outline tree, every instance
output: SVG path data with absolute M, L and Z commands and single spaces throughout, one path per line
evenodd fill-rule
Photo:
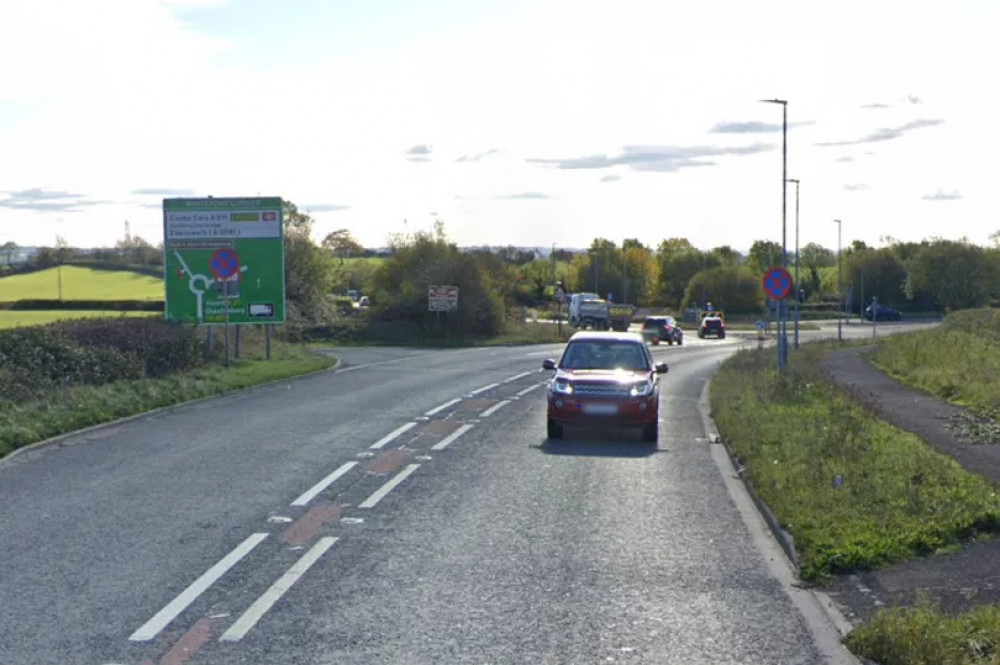
M 830 267 L 836 265 L 836 259 L 835 252 L 816 243 L 810 242 L 800 249 L 800 267 L 804 266 L 808 268 Z
M 764 295 L 761 286 L 761 279 L 745 267 L 720 266 L 698 272 L 688 283 L 684 296 L 684 302 L 701 302 L 702 292 L 706 293 L 716 310 L 737 313 L 759 312 L 764 304 Z
M 341 267 L 344 265 L 345 257 L 349 257 L 362 254 L 364 252 L 364 248 L 351 234 L 347 229 L 341 229 L 330 233 L 322 240 L 322 246 L 333 253 L 333 255 L 339 258 Z
M 906 296 L 912 298 L 917 291 L 924 290 L 931 294 L 938 306 L 948 309 L 962 309 L 983 306 L 997 295 L 996 276 L 994 267 L 988 260 L 983 248 L 973 245 L 966 240 L 952 241 L 938 239 L 931 242 L 925 242 L 906 264 L 907 275 L 905 285 Z
M 283 200 L 283 214 L 285 230 L 285 244 L 284 249 L 286 298 L 306 319 L 317 320 L 323 317 L 328 296 L 333 289 L 335 277 L 334 265 L 328 253 L 313 242 L 310 236 L 314 220 L 307 214 L 301 213 L 293 203 Z
M 428 311 L 428 286 L 433 285 L 451 285 L 459 288 L 459 309 L 446 315 L 445 324 L 451 329 L 469 335 L 496 335 L 501 329 L 506 315 L 505 296 L 511 292 L 503 260 L 491 252 L 462 253 L 448 240 L 441 223 L 437 222 L 433 233 L 429 232 L 393 236 L 390 241 L 391 255 L 381 263 L 373 278 L 373 291 L 377 317 L 388 320 L 406 320 L 414 322 L 426 332 L 437 331 L 440 318 L 436 312 Z
M 751 246 L 747 259 L 747 266 L 753 274 L 762 276 L 769 267 L 781 266 L 782 254 L 782 246 L 774 241 L 756 240 Z
M 853 251 L 845 257 L 844 264 L 845 283 L 851 285 L 854 296 L 855 309 L 860 312 L 872 297 L 877 297 L 881 303 L 893 306 L 900 304 L 905 298 L 904 283 L 906 279 L 906 271 L 904 265 L 900 262 L 890 247 L 863 251 Z
M 19 246 L 13 241 L 6 241 L 0 248 L 0 252 L 6 259 L 6 264 L 9 269 L 11 267 L 13 258 L 16 254 Z
M 704 260 L 704 255 L 685 238 L 671 238 L 661 242 L 657 249 L 656 260 L 658 267 L 657 291 L 660 301 L 671 307 L 682 307 L 685 293 L 688 283 L 693 276 L 705 267 Z
M 729 245 L 724 245 L 712 249 L 709 254 L 712 258 L 714 265 L 733 267 L 737 267 L 743 263 L 743 256 Z

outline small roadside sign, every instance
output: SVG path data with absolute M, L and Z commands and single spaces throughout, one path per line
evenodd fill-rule
M 458 309 L 458 294 L 459 290 L 457 286 L 445 285 L 430 285 L 428 288 L 428 307 L 429 311 L 453 311 Z
M 774 267 L 767 270 L 764 275 L 762 281 L 764 290 L 768 297 L 774 300 L 780 300 L 786 298 L 790 292 L 792 287 L 792 278 L 786 269 L 782 267 Z

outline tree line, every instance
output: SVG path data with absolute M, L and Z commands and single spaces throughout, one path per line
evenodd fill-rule
M 284 204 L 286 289 L 290 316 L 318 322 L 338 315 L 336 297 L 353 288 L 370 296 L 373 305 L 370 315 L 387 320 L 406 319 L 430 326 L 437 324 L 436 313 L 428 312 L 427 286 L 435 283 L 459 286 L 460 309 L 449 315 L 453 324 L 469 332 L 495 334 L 516 308 L 551 304 L 557 283 L 568 293 L 586 291 L 638 306 L 676 311 L 710 302 L 718 309 L 733 312 L 760 313 L 767 307 L 760 281 L 765 269 L 782 264 L 782 247 L 774 241 L 756 240 L 744 255 L 727 244 L 703 251 L 681 237 L 663 239 L 654 249 L 633 238 L 619 243 L 596 237 L 586 250 L 555 249 L 544 256 L 537 250 L 514 247 L 460 248 L 447 237 L 443 223 L 438 222 L 432 230 L 390 236 L 387 253 L 372 260 L 355 260 L 374 256 L 344 228 L 328 234 L 319 242 L 313 240 L 314 220 L 287 200 Z M 1000 301 L 1000 231 L 988 247 L 978 246 L 964 239 L 905 242 L 886 237 L 879 248 L 854 240 L 841 254 L 812 242 L 801 248 L 796 265 L 794 252 L 786 252 L 785 264 L 797 279 L 793 292 L 806 305 L 849 306 L 855 313 L 875 296 L 882 303 L 908 311 L 942 311 L 983 306 Z M 96 259 L 117 259 L 135 264 L 162 265 L 162 247 L 128 234 Z M 81 258 L 60 238 L 55 247 L 39 249 L 34 260 L 43 266 Z M 8 257 L 17 246 L 7 242 L 0 249 Z

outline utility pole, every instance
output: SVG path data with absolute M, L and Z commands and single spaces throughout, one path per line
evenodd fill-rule
M 772 99 L 770 100 L 758 100 L 765 103 L 781 104 L 783 109 L 782 135 L 783 139 L 782 148 L 782 257 L 781 268 L 787 268 L 786 218 L 787 200 L 787 110 L 788 100 Z M 779 300 L 778 335 L 777 345 L 778 353 L 778 366 L 780 371 L 785 371 L 787 364 L 787 298 Z
M 838 340 L 843 341 L 842 330 L 842 313 L 843 307 L 842 286 L 842 260 L 841 237 L 842 222 L 838 219 L 833 220 L 838 226 L 838 284 L 837 288 L 838 296 Z
M 799 324 L 800 312 L 800 307 L 799 266 L 799 193 L 800 181 L 797 179 L 788 179 L 788 182 L 794 183 L 796 192 L 795 203 L 795 255 L 794 278 L 795 297 L 794 326 L 794 348 L 798 349 L 800 345 L 800 328 Z

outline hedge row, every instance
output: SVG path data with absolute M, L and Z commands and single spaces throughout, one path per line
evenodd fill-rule
M 89 319 L 59 322 L 43 326 L 0 331 L 0 402 L 23 402 L 41 398 L 46 390 L 67 385 L 98 385 L 115 381 L 160 376 L 192 368 L 203 362 L 202 349 L 196 329 L 153 319 Z
M 160 300 L 67 300 L 45 299 L 24 299 L 20 300 L 0 302 L 0 310 L 103 310 L 126 311 L 164 311 L 164 301 Z

